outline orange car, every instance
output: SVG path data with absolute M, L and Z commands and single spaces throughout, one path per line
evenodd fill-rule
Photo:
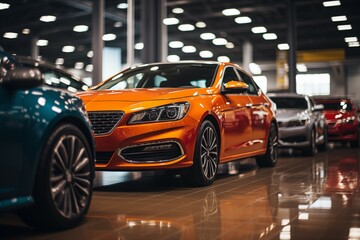
M 278 160 L 276 151 L 278 136 L 277 126 L 272 103 L 254 82 L 251 76 L 235 64 L 227 63 L 188 61 L 186 62 L 146 64 L 129 68 L 94 87 L 89 91 L 78 94 L 84 102 L 94 129 L 96 146 L 96 170 L 136 170 L 159 169 L 174 169 L 183 168 L 180 172 L 183 178 L 194 185 L 202 186 L 211 184 L 216 176 L 218 164 L 247 157 L 256 157 L 259 166 L 274 166 Z

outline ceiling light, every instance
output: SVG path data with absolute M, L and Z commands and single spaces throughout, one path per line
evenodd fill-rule
M 116 35 L 112 33 L 108 33 L 110 34 L 104 34 L 102 38 L 104 41 L 111 41 L 116 39 Z
M 359 47 L 360 46 L 359 42 L 349 42 L 348 45 L 350 47 Z
M 25 27 L 22 31 L 22 33 L 26 35 L 29 34 L 30 34 L 30 29 L 26 28 Z
M 173 17 L 171 18 L 165 18 L 163 19 L 163 23 L 166 25 L 175 25 L 179 23 L 179 19 Z
M 352 28 L 353 27 L 349 24 L 345 25 L 338 25 L 337 27 L 339 31 L 347 30 L 351 30 Z
M 217 61 L 222 62 L 230 62 L 230 58 L 226 56 L 219 56 L 217 59 Z
M 56 16 L 50 15 L 45 15 L 40 17 L 40 21 L 45 22 L 52 22 L 56 21 Z
M 191 24 L 182 24 L 178 26 L 178 29 L 181 31 L 192 31 L 196 28 Z
M 348 18 L 344 15 L 340 16 L 335 16 L 331 17 L 331 19 L 333 22 L 346 21 L 347 19 Z
M 121 3 L 117 5 L 117 8 L 122 9 L 127 9 L 128 8 L 128 4 L 126 3 Z
M 10 4 L 6 3 L 0 3 L 0 10 L 8 9 L 10 6 Z
M 18 34 L 19 33 L 11 32 L 5 32 L 3 35 L 4 38 L 13 39 L 17 38 Z
M 302 64 L 296 64 L 296 67 L 299 72 L 307 72 L 307 68 L 305 64 L 301 63 Z
M 267 32 L 267 29 L 263 26 L 259 26 L 257 27 L 253 27 L 251 30 L 252 32 L 256 34 L 259 33 L 263 33 Z
M 63 65 L 64 63 L 64 58 L 57 58 L 55 62 L 56 65 Z
M 235 46 L 232 42 L 228 42 L 225 46 L 227 47 L 225 48 L 231 49 L 235 47 Z
M 169 47 L 174 48 L 182 48 L 184 45 L 184 43 L 180 41 L 173 41 L 169 42 Z
M 254 74 L 261 74 L 262 71 L 261 70 L 260 66 L 258 64 L 254 63 L 250 63 L 249 66 L 250 71 Z
M 177 55 L 171 55 L 167 56 L 167 61 L 172 62 L 176 62 L 180 60 L 180 57 Z
M 240 11 L 238 9 L 234 8 L 229 8 L 231 9 L 224 9 L 222 12 L 223 15 L 227 16 L 231 16 L 240 15 Z
M 290 46 L 289 48 L 289 44 L 285 43 L 280 43 L 282 44 L 278 44 L 277 46 L 279 50 L 289 50 Z
M 213 57 L 213 53 L 211 51 L 205 50 L 204 51 L 200 51 L 199 55 L 201 56 L 199 57 L 206 58 L 212 58 Z
M 82 69 L 83 69 L 84 65 L 84 63 L 82 62 L 76 62 L 74 68 L 79 70 Z
M 87 54 L 87 56 L 88 58 L 92 58 L 93 56 L 93 51 L 89 51 Z
M 75 27 L 74 25 L 73 31 L 76 32 L 84 32 L 88 31 L 89 27 L 86 25 L 76 25 Z
M 48 40 L 44 39 L 39 39 L 38 41 L 37 39 L 36 45 L 39 46 L 47 46 L 48 44 Z
M 252 22 L 251 18 L 250 18 L 246 16 L 241 16 L 243 17 L 239 17 L 235 18 L 235 22 L 239 24 L 243 24 L 250 23 Z
M 64 46 L 62 49 L 62 52 L 69 53 L 74 52 L 75 51 L 75 47 L 70 45 L 66 45 L 68 46 Z
M 346 37 L 345 40 L 345 42 L 357 42 L 358 40 L 358 38 L 356 37 Z
M 196 52 L 196 48 L 193 46 L 189 46 L 191 45 L 182 47 L 182 51 L 185 53 L 192 53 Z
M 134 47 L 136 50 L 142 50 L 144 47 L 144 43 L 140 42 L 138 43 L 136 43 Z
M 119 28 L 123 26 L 123 23 L 121 22 L 115 22 L 114 25 L 115 28 Z
M 211 40 L 216 38 L 215 34 L 211 33 L 202 33 L 200 36 L 201 39 L 206 40 Z
M 212 43 L 215 45 L 226 45 L 227 44 L 227 40 L 223 38 L 216 38 L 212 40 Z
M 92 64 L 88 64 L 85 68 L 86 71 L 88 72 L 92 72 L 93 70 L 93 65 Z
M 277 39 L 277 35 L 274 33 L 265 33 L 264 35 L 263 33 L 263 38 L 266 40 L 273 40 Z
M 324 7 L 328 7 L 337 6 L 341 5 L 341 2 L 339 1 L 324 1 L 323 4 Z
M 175 8 L 171 11 L 174 13 L 177 14 L 181 14 L 185 11 L 181 8 Z
M 206 23 L 202 22 L 197 22 L 196 25 L 197 28 L 205 28 L 207 26 Z

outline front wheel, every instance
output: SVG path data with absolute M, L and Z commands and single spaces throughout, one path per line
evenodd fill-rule
M 277 161 L 277 156 L 278 136 L 278 132 L 276 127 L 274 123 L 272 123 L 270 127 L 268 139 L 267 148 L 265 155 L 257 157 L 256 160 L 258 166 L 263 167 L 272 167 L 276 165 Z
M 197 137 L 194 156 L 194 163 L 192 167 L 186 171 L 186 172 L 183 176 L 185 181 L 192 185 L 197 186 L 206 186 L 212 184 L 216 176 L 218 168 L 219 158 L 219 140 L 217 132 L 213 124 L 209 121 L 205 120 L 201 125 L 199 133 Z
M 51 134 L 47 141 L 42 153 L 38 168 L 34 185 L 34 197 L 35 203 L 31 208 L 27 209 L 20 213 L 21 219 L 30 226 L 41 229 L 64 229 L 72 227 L 79 223 L 83 219 L 89 208 L 92 195 L 92 191 L 94 171 L 92 164 L 93 160 L 91 149 L 87 140 L 83 133 L 75 126 L 71 124 L 65 124 L 56 128 Z

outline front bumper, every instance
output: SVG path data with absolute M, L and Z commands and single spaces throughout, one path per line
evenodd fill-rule
M 344 123 L 342 124 L 328 124 L 328 140 L 331 141 L 353 141 L 357 140 L 357 135 L 358 127 L 359 127 L 357 123 L 355 124 L 350 123 L 348 124 Z
M 311 140 L 311 129 L 310 125 L 303 125 L 305 126 L 289 127 L 279 127 L 279 137 L 278 146 L 286 148 L 286 147 L 297 148 L 302 148 L 310 146 Z

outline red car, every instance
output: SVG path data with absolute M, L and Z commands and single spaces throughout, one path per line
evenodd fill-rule
M 357 115 L 359 111 L 355 106 L 351 99 L 347 98 L 318 98 L 314 100 L 317 102 L 315 103 L 324 105 L 324 112 L 328 128 L 328 140 L 331 141 L 350 142 L 352 147 L 360 147 L 360 128 L 359 121 Z

